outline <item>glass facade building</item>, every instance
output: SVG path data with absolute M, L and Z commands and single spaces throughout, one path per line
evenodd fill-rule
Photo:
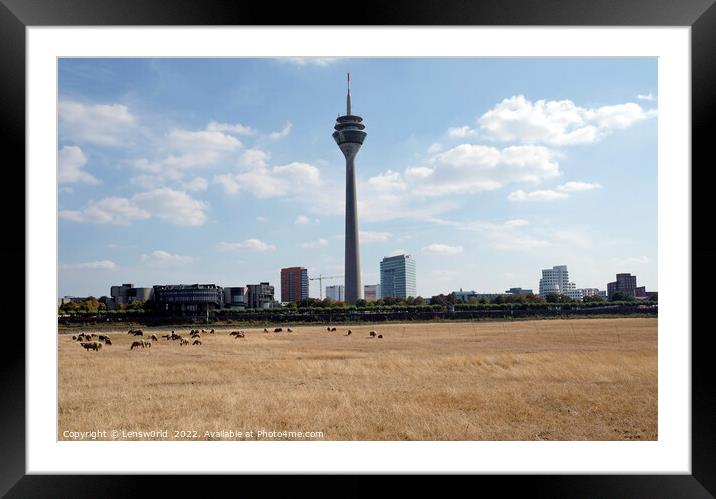
M 380 264 L 380 289 L 381 297 L 391 297 L 404 298 L 417 296 L 416 283 L 416 268 L 415 261 L 411 255 L 396 255 L 398 256 L 384 257 Z

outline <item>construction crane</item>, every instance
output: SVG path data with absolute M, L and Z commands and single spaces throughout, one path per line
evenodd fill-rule
M 319 295 L 321 300 L 323 299 L 322 297 L 323 283 L 322 285 L 323 280 L 343 278 L 345 276 L 324 276 L 320 274 L 317 276 L 319 277 L 309 278 L 310 281 L 318 280 L 319 282 Z

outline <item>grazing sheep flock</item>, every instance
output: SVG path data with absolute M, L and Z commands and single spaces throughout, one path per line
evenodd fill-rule
M 113 345 L 109 336 L 101 334 L 89 333 L 80 333 L 72 336 L 72 340 L 79 342 L 81 346 L 87 350 L 100 351 L 103 344 L 108 345 Z M 188 339 L 177 333 L 173 330 L 168 334 L 161 335 L 161 337 L 168 341 L 174 341 L 179 340 L 180 346 L 190 345 L 197 346 L 202 345 L 201 337 L 201 333 L 210 334 L 216 334 L 214 328 L 208 331 L 204 329 L 192 329 L 189 333 L 190 338 Z M 131 342 L 130 346 L 130 350 L 151 348 L 153 342 L 157 342 L 160 338 L 155 334 L 150 334 L 148 340 L 140 339 Z M 241 330 L 236 331 L 232 331 L 228 334 L 236 339 L 246 338 L 246 333 Z M 274 327 L 272 332 L 277 333 L 284 332 L 291 333 L 295 331 L 291 328 Z M 131 329 L 126 333 L 133 336 L 144 336 L 142 329 Z M 369 338 L 375 338 L 382 339 L 383 335 L 372 329 L 369 333 Z M 328 326 L 326 331 L 333 332 L 337 331 L 337 328 Z M 352 335 L 353 331 L 349 328 L 344 336 L 348 336 Z M 270 332 L 269 328 L 264 328 L 265 334 Z

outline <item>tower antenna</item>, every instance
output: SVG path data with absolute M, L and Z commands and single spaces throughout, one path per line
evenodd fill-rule
M 352 106 L 350 88 L 350 73 L 347 73 L 348 92 L 347 95 L 347 115 L 351 115 L 352 114 L 351 109 Z

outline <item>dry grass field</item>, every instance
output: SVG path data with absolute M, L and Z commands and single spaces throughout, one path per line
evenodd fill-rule
M 134 439 L 238 439 L 206 432 L 234 431 L 255 432 L 239 439 L 275 439 L 257 431 L 323 432 L 307 439 L 342 440 L 657 440 L 657 318 L 623 318 L 467 323 L 446 323 L 337 326 L 337 332 L 326 332 L 326 326 L 293 326 L 294 333 L 264 333 L 262 329 L 246 329 L 246 338 L 233 339 L 228 328 L 202 335 L 202 346 L 184 346 L 160 337 L 168 329 L 144 329 L 144 339 L 154 332 L 160 339 L 150 348 L 129 350 L 133 338 L 124 331 L 107 333 L 113 341 L 98 352 L 86 351 L 68 334 L 59 334 L 59 440 L 67 440 L 66 432 L 108 431 L 98 439 L 126 439 L 120 434 L 113 437 L 110 430 L 139 431 L 167 430 L 167 435 Z M 371 328 L 384 335 L 382 339 L 368 337 Z M 176 331 L 188 337 L 189 327 Z M 303 439 L 292 434 L 279 439 Z

